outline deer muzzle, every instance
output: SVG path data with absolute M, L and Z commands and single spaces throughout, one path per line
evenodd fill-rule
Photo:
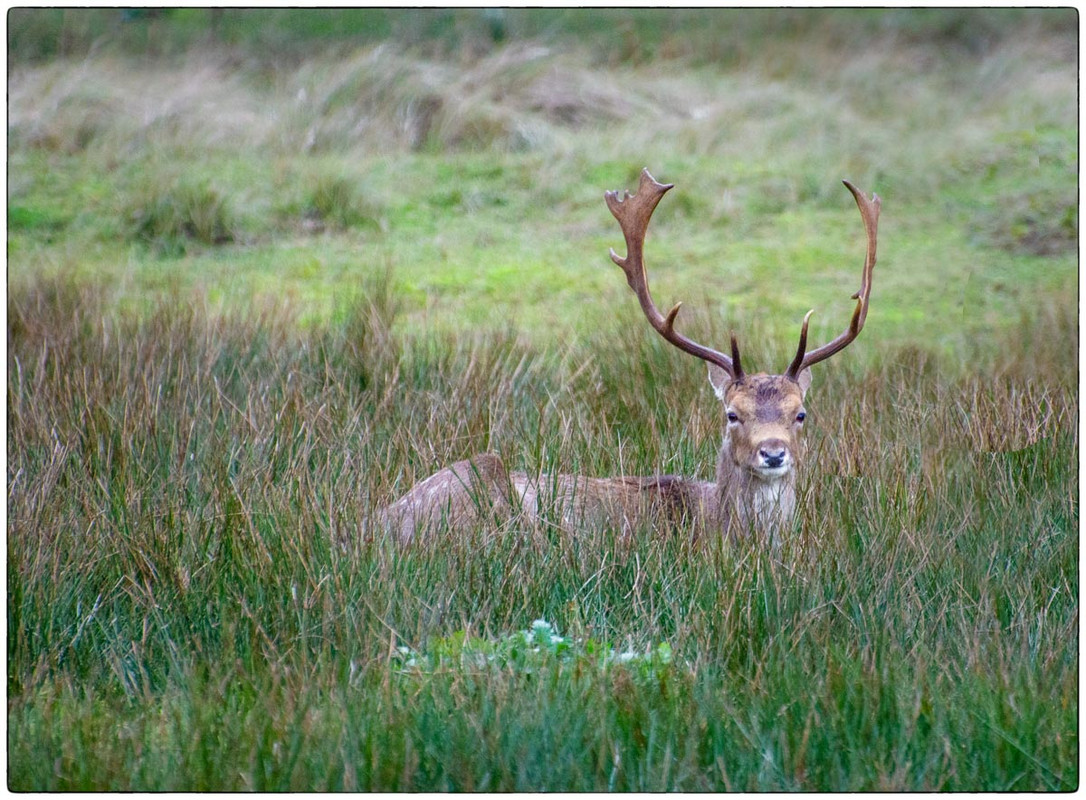
M 753 463 L 754 471 L 764 478 L 771 479 L 782 477 L 792 469 L 794 461 L 789 443 L 785 439 L 771 438 L 761 441 L 755 449 Z

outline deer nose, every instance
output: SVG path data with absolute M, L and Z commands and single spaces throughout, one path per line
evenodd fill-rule
M 764 465 L 768 468 L 777 468 L 783 465 L 787 454 L 787 449 L 783 446 L 771 446 L 769 447 L 763 447 L 758 451 Z

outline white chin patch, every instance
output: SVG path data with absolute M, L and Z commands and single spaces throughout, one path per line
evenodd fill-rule
M 772 467 L 758 466 L 753 470 L 756 475 L 764 480 L 777 480 L 787 475 L 791 470 L 791 464 L 785 463 L 778 467 Z

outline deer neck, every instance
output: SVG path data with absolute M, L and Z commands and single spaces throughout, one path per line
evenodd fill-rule
M 796 474 L 794 469 L 776 480 L 766 480 L 737 464 L 731 450 L 730 440 L 725 439 L 718 458 L 716 479 L 722 522 L 726 529 L 731 522 L 738 523 L 740 527 L 767 534 L 773 542 L 779 542 L 779 530 L 790 523 L 794 513 L 796 500 Z

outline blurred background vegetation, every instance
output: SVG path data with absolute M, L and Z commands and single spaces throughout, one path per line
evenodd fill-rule
M 89 277 L 119 286 L 118 304 L 137 305 L 164 292 L 198 293 L 215 307 L 246 307 L 255 299 L 290 303 L 303 321 L 334 315 L 334 296 L 386 273 L 404 304 L 400 325 L 457 329 L 515 317 L 525 335 L 546 337 L 558 327 L 581 332 L 630 300 L 605 255 L 618 230 L 602 205 L 603 190 L 634 186 L 641 166 L 678 185 L 657 214 L 649 257 L 665 295 L 685 298 L 690 312 L 743 318 L 764 309 L 791 329 L 808 307 L 817 307 L 816 336 L 838 326 L 862 251 L 858 218 L 838 180 L 847 177 L 887 201 L 872 327 L 890 337 L 935 336 L 976 335 L 1007 324 L 1023 296 L 1072 288 L 1077 240 L 1076 14 L 1072 10 L 956 9 L 809 10 L 293 9 L 12 9 L 9 18 L 9 281 L 51 274 Z
M 712 11 L 684 9 L 538 9 L 527 8 L 451 9 L 196 9 L 13 9 L 9 21 L 9 63 L 24 63 L 59 57 L 80 58 L 102 50 L 150 58 L 177 56 L 197 46 L 227 46 L 240 49 L 246 56 L 274 62 L 329 54 L 329 49 L 347 50 L 392 41 L 421 55 L 445 58 L 473 58 L 513 41 L 532 40 L 550 45 L 575 44 L 593 49 L 603 64 L 682 59 L 691 63 L 739 64 L 749 51 L 760 49 L 770 37 L 778 41 L 829 37 L 863 47 L 858 38 L 894 39 L 903 43 L 932 45 L 975 54 L 997 46 L 1026 27 L 1061 34 L 1075 24 L 1074 11 L 1059 8 L 1046 12 L 1023 9 L 868 9 L 817 11 L 798 9 L 747 9 L 740 11 Z

